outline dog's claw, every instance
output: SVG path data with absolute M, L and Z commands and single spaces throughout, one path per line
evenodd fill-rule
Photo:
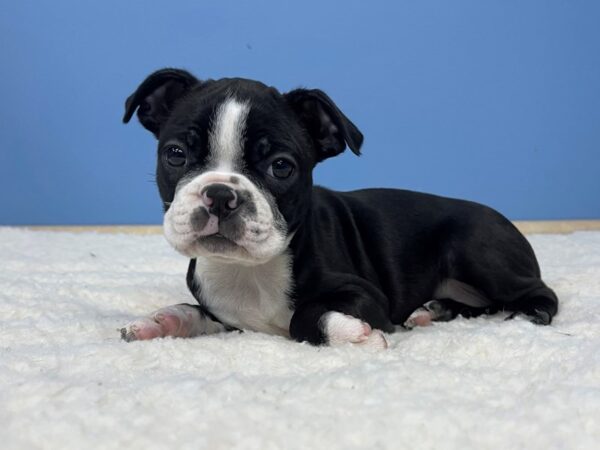
M 128 331 L 126 327 L 124 327 L 119 329 L 121 337 L 121 339 L 127 342 L 131 342 L 131 341 L 135 340 L 135 335 L 133 332 L 129 331 Z

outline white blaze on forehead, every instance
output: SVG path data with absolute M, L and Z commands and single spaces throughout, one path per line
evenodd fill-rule
M 248 102 L 241 102 L 233 98 L 227 98 L 217 109 L 213 121 L 213 125 L 210 135 L 210 166 L 221 171 L 233 171 L 236 166 L 239 166 L 242 156 L 244 134 L 246 125 L 246 119 L 250 108 Z

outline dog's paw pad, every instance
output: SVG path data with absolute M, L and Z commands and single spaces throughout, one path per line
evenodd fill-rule
M 418 326 L 428 326 L 432 324 L 433 319 L 432 312 L 422 307 L 420 307 L 412 313 L 404 323 L 403 326 L 408 329 L 412 329 Z
M 324 315 L 322 321 L 323 330 L 329 345 L 338 345 L 348 343 L 375 348 L 386 348 L 388 343 L 380 330 L 372 330 L 369 324 L 349 315 L 337 312 L 329 312 Z

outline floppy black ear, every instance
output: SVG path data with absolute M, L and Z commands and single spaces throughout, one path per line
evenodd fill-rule
M 300 118 L 314 142 L 317 149 L 317 162 L 336 155 L 344 151 L 347 145 L 356 155 L 360 155 L 360 150 L 363 140 L 363 135 L 353 123 L 342 113 L 331 99 L 323 91 L 316 89 L 296 89 L 284 95 L 288 103 Z
M 136 110 L 141 124 L 158 138 L 161 126 L 165 123 L 176 101 L 180 98 L 193 86 L 200 81 L 185 70 L 166 68 L 153 73 L 144 80 L 133 94 L 128 97 L 125 103 L 125 113 L 122 121 L 127 124 Z

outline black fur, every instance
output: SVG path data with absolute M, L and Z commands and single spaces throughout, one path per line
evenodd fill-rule
M 325 312 L 338 311 L 360 318 L 375 328 L 387 331 L 404 322 L 412 312 L 436 296 L 436 291 L 445 280 L 457 280 L 472 287 L 491 303 L 484 309 L 461 304 L 461 298 L 439 298 L 441 307 L 448 307 L 450 317 L 506 310 L 526 313 L 534 323 L 548 324 L 557 312 L 558 300 L 554 292 L 543 283 L 533 250 L 522 234 L 501 214 L 481 204 L 402 190 L 372 189 L 343 193 L 312 186 L 312 170 L 317 163 L 342 152 L 347 146 L 358 155 L 364 138 L 359 130 L 324 93 L 318 90 L 297 89 L 285 95 L 256 81 L 237 79 L 199 81 L 183 70 L 166 69 L 153 74 L 127 99 L 124 121 L 128 121 L 137 108 L 141 123 L 159 138 L 157 181 L 165 209 L 172 203 L 177 182 L 186 175 L 201 170 L 206 160 L 209 123 L 217 105 L 230 95 L 251 103 L 244 146 L 245 176 L 268 191 L 275 199 L 278 213 L 284 217 L 289 231 L 295 233 L 290 245 L 293 261 L 294 290 L 291 299 L 294 312 L 289 328 L 292 338 L 317 344 L 325 341 L 320 321 Z M 294 160 L 297 168 L 289 179 L 277 180 L 265 175 L 268 164 L 279 153 Z M 187 147 L 188 162 L 183 169 L 168 168 L 163 161 L 164 149 L 174 140 Z M 187 279 L 190 290 L 200 300 L 201 287 L 194 284 L 192 259 Z
M 401 190 L 377 189 L 340 193 L 315 187 L 311 211 L 304 226 L 299 229 L 291 244 L 295 254 L 296 312 L 291 325 L 292 336 L 317 343 L 322 337 L 300 317 L 309 316 L 316 310 L 331 309 L 362 318 L 375 328 L 390 331 L 393 324 L 403 324 L 412 312 L 434 297 L 435 290 L 444 280 L 454 279 L 474 287 L 492 302 L 492 306 L 478 309 L 460 303 L 460 298 L 446 305 L 454 308 L 454 313 L 472 316 L 500 310 L 518 311 L 529 315 L 535 323 L 548 324 L 557 311 L 557 296 L 543 283 L 533 250 L 522 234 L 504 217 L 490 208 L 476 203 Z

